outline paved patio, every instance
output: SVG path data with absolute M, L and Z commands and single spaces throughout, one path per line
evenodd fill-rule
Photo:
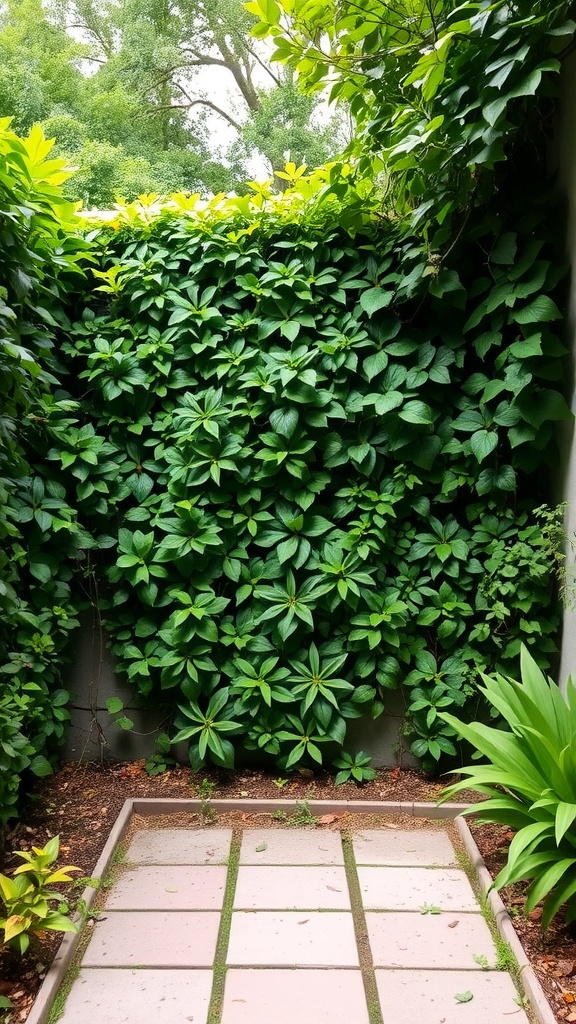
M 496 969 L 497 951 L 465 872 L 459 868 L 451 841 L 444 829 L 366 829 L 345 845 L 338 830 L 246 828 L 234 841 L 231 830 L 212 827 L 204 829 L 146 829 L 135 834 L 127 852 L 125 868 L 109 891 L 66 1003 L 60 1024 L 82 1024 L 95 1018 L 110 1024 L 388 1024 L 509 1024 L 529 1024 L 509 973 Z

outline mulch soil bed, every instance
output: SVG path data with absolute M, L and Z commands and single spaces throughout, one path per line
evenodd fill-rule
M 60 863 L 78 866 L 85 877 L 91 874 L 125 799 L 139 797 L 170 798 L 201 798 L 203 778 L 209 779 L 213 799 L 287 799 L 304 803 L 314 800 L 358 800 L 436 803 L 445 782 L 416 771 L 399 768 L 379 771 L 375 780 L 360 787 L 352 783 L 336 787 L 329 774 L 296 773 L 287 780 L 260 771 L 245 769 L 230 773 L 216 771 L 195 776 L 181 766 L 152 778 L 146 774 L 143 762 L 97 766 L 67 763 L 56 775 L 38 782 L 35 793 L 23 809 L 21 819 L 7 828 L 4 872 L 9 874 L 20 861 L 11 852 L 43 845 L 52 835 L 60 835 Z M 576 935 L 558 921 L 543 935 L 539 924 L 539 907 L 527 919 L 522 913 L 523 895 L 519 885 L 500 892 L 518 934 L 559 1022 L 576 1023 Z M 34 941 L 24 958 L 0 948 L 0 995 L 8 995 L 14 1006 L 4 1019 L 11 1024 L 24 1024 L 41 983 L 62 938 L 55 933 Z M 512 833 L 504 827 L 472 824 L 472 831 L 490 873 L 495 875 L 504 863 Z M 338 827 L 336 816 L 327 814 L 316 827 L 323 828 Z M 466 793 L 460 799 L 478 800 L 476 793 Z M 83 886 L 79 885 L 76 897 L 80 896 Z

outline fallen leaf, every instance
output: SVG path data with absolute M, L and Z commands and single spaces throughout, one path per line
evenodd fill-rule
M 266 850 L 267 848 L 267 843 L 262 843 L 255 847 L 255 852 L 262 852 Z
M 575 996 L 572 992 L 566 991 L 562 993 L 562 995 L 563 1000 L 567 1003 L 574 1003 L 576 1000 Z
M 326 825 L 331 824 L 338 820 L 338 816 L 334 814 L 326 814 L 321 816 L 318 820 L 320 824 Z
M 541 907 L 537 907 L 533 910 L 532 910 L 528 916 L 530 920 L 535 921 L 539 920 L 542 916 L 543 910 Z
M 309 922 L 309 919 L 304 919 L 299 921 L 298 922 L 299 925 L 305 924 Z
M 448 923 L 448 927 L 450 928 L 454 928 L 459 924 L 459 920 L 455 920 L 453 921 Z
M 464 992 L 455 994 L 455 1001 L 458 1003 L 465 1003 L 470 1002 L 473 998 L 473 993 L 469 990 Z
M 326 888 L 331 891 L 337 892 L 341 892 L 342 890 L 336 887 L 330 885 L 326 885 Z

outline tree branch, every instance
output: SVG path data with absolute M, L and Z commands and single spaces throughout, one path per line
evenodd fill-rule
M 199 105 L 206 106 L 224 119 L 238 132 L 242 132 L 242 125 L 224 110 L 209 100 L 200 98 L 201 99 L 188 100 L 187 102 L 179 104 L 175 103 L 163 106 L 158 105 L 153 108 L 153 112 L 175 109 L 189 109 L 194 106 Z M 184 95 L 188 95 L 183 91 Z

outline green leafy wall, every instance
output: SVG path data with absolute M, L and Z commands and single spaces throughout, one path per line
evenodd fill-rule
M 479 668 L 514 671 L 521 638 L 544 666 L 554 659 L 559 618 L 552 594 L 549 552 L 534 509 L 548 497 L 555 458 L 552 427 L 569 412 L 560 393 L 563 349 L 554 328 L 561 315 L 553 297 L 561 274 L 545 237 L 536 237 L 532 211 L 500 233 L 485 231 L 457 248 L 451 265 L 434 268 L 427 281 L 410 264 L 410 238 L 392 222 L 355 238 L 331 225 L 339 207 L 333 199 L 292 220 L 251 212 L 239 200 L 202 213 L 175 209 L 122 221 L 100 234 L 101 264 L 83 315 L 61 353 L 64 384 L 82 409 L 77 425 L 57 431 L 47 462 L 97 541 L 84 574 L 90 577 L 119 665 L 140 692 L 175 709 L 173 736 L 190 739 L 192 762 L 232 763 L 234 746 L 266 752 L 284 769 L 299 763 L 329 763 L 345 742 L 347 719 L 384 713 L 389 690 L 404 687 L 413 751 L 427 768 L 456 751 L 451 731 L 436 714 L 455 705 L 471 716 L 481 714 L 476 685 Z
M 61 685 L 61 668 L 70 631 L 76 626 L 76 598 L 72 599 L 70 584 L 79 550 L 90 541 L 79 529 L 76 508 L 67 504 L 64 487 L 55 479 L 49 479 L 37 455 L 51 443 L 51 427 L 66 415 L 67 402 L 53 393 L 57 382 L 52 373 L 52 352 L 71 324 L 66 311 L 72 295 L 85 286 L 80 264 L 87 249 L 72 224 L 74 207 L 63 200 L 61 184 L 67 177 L 62 162 L 49 159 L 50 146 L 38 128 L 22 139 L 10 131 L 10 119 L 0 119 L 0 681 L 0 823 L 15 813 L 21 773 L 48 774 L 56 762 L 67 719 L 69 695 Z
M 550 498 L 558 468 L 553 432 L 569 413 L 562 395 L 566 356 L 560 340 L 563 272 L 557 249 L 563 230 L 550 191 L 548 144 L 556 112 L 557 74 L 574 29 L 565 4 L 506 5 L 415 7 L 411 21 L 386 18 L 387 5 L 369 3 L 374 31 L 364 33 L 365 0 L 337 7 L 343 22 L 317 33 L 334 12 L 329 4 L 296 2 L 291 48 L 277 51 L 313 90 L 337 67 L 336 93 L 352 99 L 360 130 L 347 159 L 313 175 L 291 165 L 283 198 L 258 185 L 245 197 L 202 202 L 195 197 L 121 207 L 109 218 L 73 222 L 59 190 L 65 174 L 38 131 L 19 141 L 2 121 L 0 257 L 3 265 L 2 424 L 0 519 L 0 670 L 6 683 L 0 713 L 3 766 L 2 816 L 13 814 L 20 771 L 50 771 L 67 715 L 61 670 L 77 608 L 89 604 L 104 621 L 122 671 L 171 721 L 171 737 L 191 740 L 191 763 L 231 764 L 234 748 L 262 753 L 285 769 L 301 763 L 330 765 L 345 745 L 348 719 L 385 713 L 389 691 L 399 688 L 405 697 L 412 750 L 428 769 L 455 755 L 454 736 L 437 714 L 456 706 L 460 717 L 481 718 L 487 713 L 477 694 L 478 669 L 514 671 L 521 639 L 544 667 L 555 664 L 559 619 L 553 593 L 549 531 L 535 509 Z M 268 3 L 261 32 L 284 38 L 288 3 Z M 319 37 L 335 52 L 317 53 Z M 85 281 L 77 271 L 93 262 Z

